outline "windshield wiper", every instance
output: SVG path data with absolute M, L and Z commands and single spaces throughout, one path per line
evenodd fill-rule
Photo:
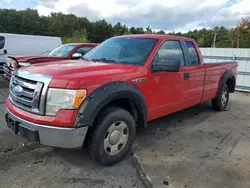
M 103 62 L 107 63 L 105 62 L 110 63 L 108 62 L 112 63 L 116 63 L 120 64 L 120 63 L 114 60 L 103 58 L 99 58 L 101 59 L 92 59 L 92 61 L 96 62 L 100 61 Z
M 86 61 L 90 61 L 91 60 L 85 57 L 82 57 L 82 59 Z

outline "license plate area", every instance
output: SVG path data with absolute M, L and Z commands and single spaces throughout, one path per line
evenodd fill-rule
M 15 134 L 18 134 L 32 141 L 39 141 L 39 135 L 38 131 L 31 130 L 27 128 L 26 128 L 19 123 L 21 122 L 14 121 L 6 115 L 6 119 L 7 125 Z
M 11 119 L 7 117 L 6 120 L 7 118 L 7 126 L 16 134 L 18 134 L 19 130 L 19 123 L 17 122 L 15 122 Z

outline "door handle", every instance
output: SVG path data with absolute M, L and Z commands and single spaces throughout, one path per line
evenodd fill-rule
M 189 80 L 190 76 L 190 73 L 186 72 L 185 74 L 184 72 L 184 80 Z

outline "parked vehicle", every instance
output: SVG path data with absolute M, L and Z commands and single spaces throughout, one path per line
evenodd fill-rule
M 5 80 L 9 81 L 14 71 L 19 68 L 28 66 L 39 63 L 49 62 L 63 60 L 77 59 L 81 59 L 85 54 L 98 45 L 99 44 L 91 43 L 69 43 L 71 44 L 67 44 L 61 45 L 52 50 L 40 55 L 34 56 L 9 56 L 6 60 L 4 66 L 4 72 L 3 76 Z
M 0 71 L 3 71 L 3 67 L 5 60 L 6 56 L 23 55 L 37 55 L 54 48 L 62 44 L 61 38 L 59 37 L 38 36 L 32 35 L 9 34 L 5 33 L 0 33 Z
M 229 99 L 229 93 L 234 92 L 238 66 L 236 62 L 226 62 L 222 64 L 204 64 L 202 55 L 195 41 L 188 38 L 164 35 L 148 35 L 134 35 L 115 37 L 107 40 L 92 50 L 84 56 L 84 61 L 59 61 L 35 65 L 17 70 L 11 80 L 10 87 L 10 94 L 5 103 L 6 107 L 6 119 L 8 127 L 15 133 L 48 146 L 67 148 L 76 148 L 85 145 L 94 159 L 103 165 L 111 165 L 121 160 L 130 150 L 135 137 L 137 127 L 147 127 L 147 122 L 189 107 L 194 105 L 212 100 L 212 108 L 221 112 L 226 109 Z

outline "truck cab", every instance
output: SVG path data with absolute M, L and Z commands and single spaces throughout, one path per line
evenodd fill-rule
M 107 40 L 86 54 L 81 61 L 69 60 L 38 64 L 17 70 L 10 82 L 10 94 L 5 103 L 6 107 L 6 119 L 7 125 L 14 133 L 39 142 L 44 145 L 65 148 L 74 148 L 86 146 L 91 156 L 99 163 L 105 165 L 115 164 L 125 156 L 131 148 L 134 140 L 137 127 L 147 127 L 147 122 L 203 102 L 212 101 L 212 109 L 222 111 L 226 109 L 229 99 L 229 94 L 234 92 L 237 73 L 237 62 L 224 62 L 205 65 L 197 44 L 193 39 L 166 35 L 142 35 L 117 36 Z

